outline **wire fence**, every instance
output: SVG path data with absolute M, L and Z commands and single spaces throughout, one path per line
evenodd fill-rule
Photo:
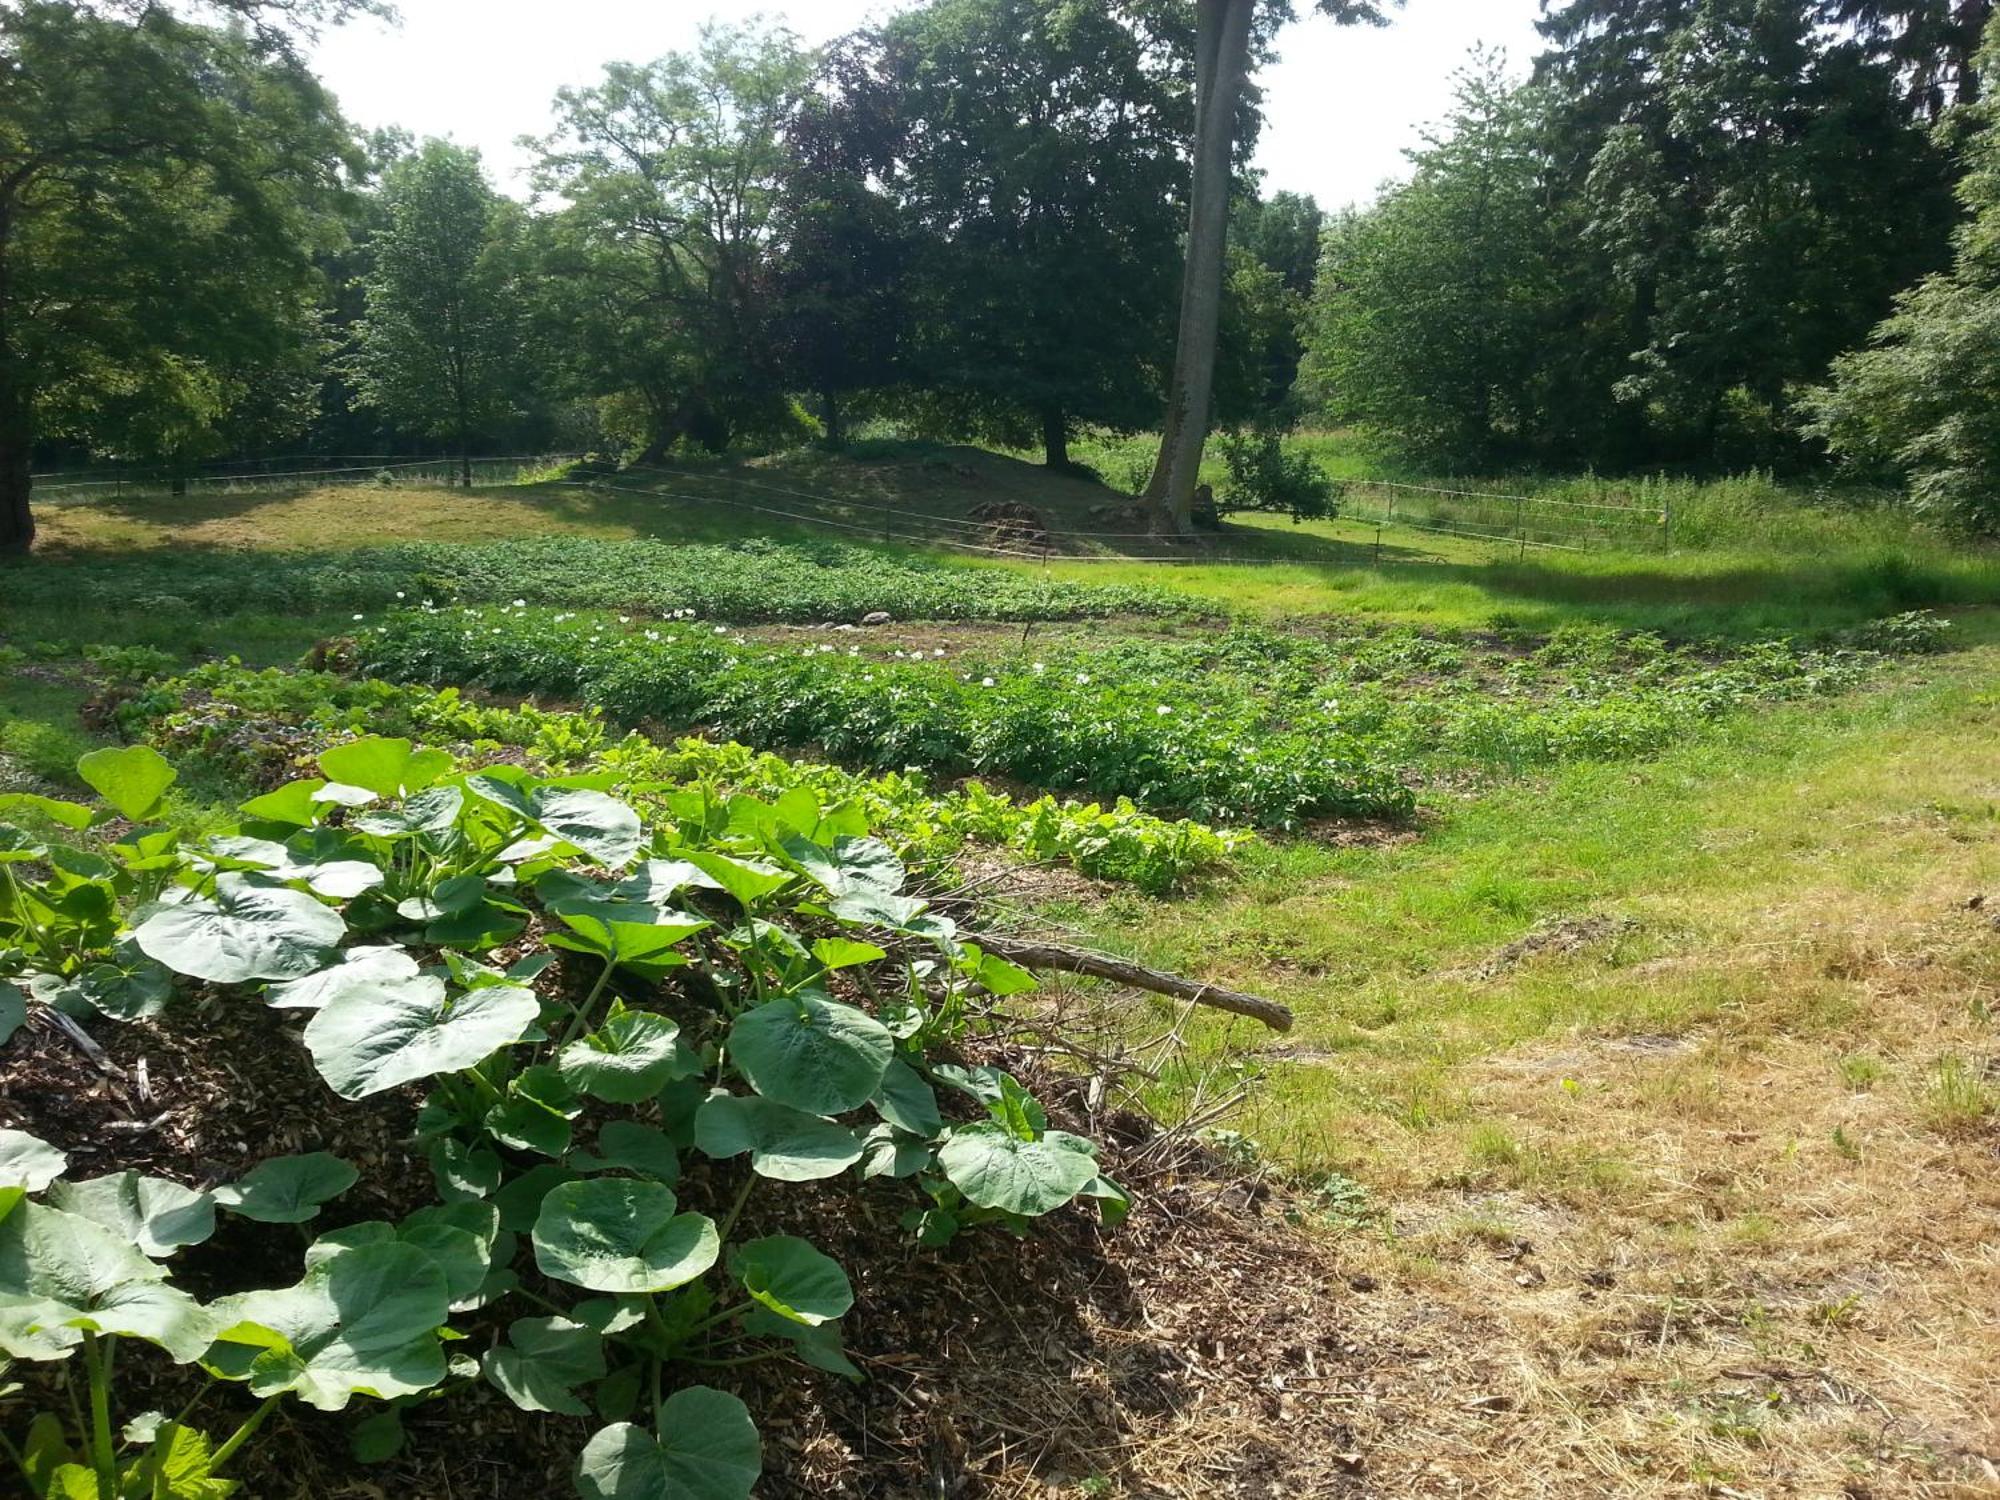
M 1669 551 L 1672 543 L 1672 504 L 1656 506 L 1577 500 L 1379 481 L 1347 481 L 1340 513 L 1350 520 L 1513 545 L 1523 552 L 1531 548 L 1565 551 Z
M 1027 562 L 1288 565 L 1326 561 L 1285 545 L 1283 532 L 1232 531 L 1194 548 L 1149 531 L 1066 527 L 1003 512 L 993 519 L 915 508 L 898 495 L 841 495 L 737 474 L 653 465 L 635 465 L 563 482 L 577 487 L 755 515 L 838 532 L 859 541 L 911 544 L 1006 560 Z M 1672 537 L 1672 505 L 1637 505 L 1363 479 L 1342 484 L 1337 519 L 1376 528 L 1373 556 L 1382 561 L 1384 531 L 1401 530 L 1477 541 L 1518 551 L 1669 550 Z M 460 458 L 349 454 L 280 456 L 206 466 L 188 473 L 130 467 L 55 471 L 35 476 L 36 500 L 56 504 L 162 497 L 181 491 L 206 496 L 274 492 L 332 485 L 454 485 L 466 464 Z M 480 455 L 469 460 L 474 484 L 503 485 L 532 478 L 579 459 L 574 453 Z M 1254 536 L 1258 551 L 1228 545 Z
M 598 477 L 589 483 L 624 493 L 712 504 L 887 542 L 906 542 L 1026 561 L 1287 564 L 1315 561 L 1290 550 L 1287 555 L 1223 551 L 1212 543 L 1197 550 L 1164 540 L 1157 532 L 1085 529 L 988 521 L 908 508 L 896 498 L 843 497 L 731 475 L 647 465 L 630 467 L 621 474 L 650 476 L 643 488 Z M 1572 500 L 1381 481 L 1350 481 L 1345 485 L 1338 518 L 1378 528 L 1373 554 L 1382 557 L 1381 533 L 1386 527 L 1475 540 L 1526 551 L 1668 550 L 1671 536 L 1671 510 L 1663 507 Z M 1075 544 L 1108 546 L 1105 552 L 1076 551 Z M 1277 542 L 1280 532 L 1258 538 L 1265 545 Z
M 457 457 L 414 458 L 407 455 L 292 455 L 206 466 L 183 472 L 162 468 L 126 467 L 53 471 L 32 476 L 35 501 L 57 504 L 165 497 L 180 492 L 208 495 L 270 492 L 333 485 L 450 485 L 460 482 L 468 461 Z M 479 455 L 468 460 L 473 484 L 505 485 L 578 458 L 579 454 Z

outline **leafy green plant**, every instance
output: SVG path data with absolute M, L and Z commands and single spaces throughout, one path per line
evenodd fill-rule
M 1267 430 L 1250 433 L 1228 432 L 1219 435 L 1218 447 L 1228 474 L 1228 483 L 1219 500 L 1219 508 L 1226 511 L 1255 510 L 1287 514 L 1296 522 L 1331 518 L 1338 512 L 1339 487 L 1310 455 L 1302 451 L 1287 451 L 1279 433 Z
M 232 1482 L 217 1476 L 281 1398 L 342 1412 L 359 1396 L 390 1404 L 356 1434 L 377 1455 L 398 1442 L 400 1407 L 481 1379 L 525 1410 L 597 1415 L 604 1423 L 579 1456 L 578 1493 L 742 1500 L 762 1467 L 754 1419 L 737 1397 L 695 1382 L 703 1372 L 779 1358 L 854 1379 L 839 1333 L 855 1297 L 845 1270 L 803 1237 L 743 1230 L 754 1193 L 801 1182 L 910 1180 L 928 1202 L 909 1222 L 926 1243 L 983 1222 L 1016 1229 L 1081 1198 L 1115 1221 L 1127 1202 L 1085 1139 L 1060 1131 L 1012 1076 L 955 1058 L 972 1029 L 971 998 L 1031 988 L 1027 974 L 959 939 L 951 921 L 905 891 L 906 866 L 850 809 L 826 808 L 799 788 L 771 805 L 739 797 L 724 828 L 647 824 L 588 775 L 541 779 L 515 766 L 468 772 L 405 739 L 374 735 L 329 746 L 312 777 L 250 799 L 236 829 L 169 844 L 146 901 L 113 884 L 105 940 L 132 944 L 165 972 L 307 1016 L 302 1037 L 312 1066 L 337 1097 L 376 1100 L 412 1084 L 429 1090 L 411 1125 L 432 1166 L 439 1200 L 400 1219 L 343 1224 L 310 1240 L 297 1282 L 199 1301 L 173 1286 L 161 1262 L 212 1234 L 218 1211 L 261 1225 L 306 1226 L 358 1178 L 325 1152 L 277 1159 L 208 1192 L 128 1172 L 70 1184 L 63 1154 L 24 1133 L 0 1131 L 0 1353 L 21 1360 L 80 1360 L 89 1413 L 69 1426 L 44 1413 L 9 1453 L 39 1497 L 224 1497 Z M 139 1339 L 264 1403 L 219 1445 L 177 1419 L 118 1430 L 113 1425 L 115 1340 Z M 172 774 L 149 752 L 117 752 L 84 770 L 120 814 L 153 813 Z M 492 1326 L 483 1356 L 453 1356 L 459 1315 Z M 28 996 L 0 988 L 0 1024 L 18 1025 Z M 120 829 L 110 816 L 52 803 L 53 816 Z M 490 960 L 533 926 L 540 940 L 502 968 Z M 490 1324 L 517 1297 L 536 1311 Z M 681 1202 L 696 1163 L 702 1197 Z

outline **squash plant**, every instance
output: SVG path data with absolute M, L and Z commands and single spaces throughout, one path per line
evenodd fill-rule
M 67 1187 L 28 1149 L 0 1232 L 0 1351 L 18 1359 L 81 1356 L 93 1414 L 73 1453 L 47 1418 L 17 1460 L 43 1494 L 227 1494 L 214 1473 L 262 1420 L 213 1448 L 179 1421 L 160 1426 L 126 1458 L 109 1436 L 110 1339 L 138 1336 L 269 1403 L 288 1397 L 335 1412 L 359 1394 L 388 1403 L 356 1436 L 376 1456 L 394 1450 L 401 1406 L 480 1380 L 524 1410 L 600 1418 L 575 1471 L 582 1497 L 742 1500 L 762 1466 L 754 1420 L 738 1398 L 700 1383 L 706 1372 L 782 1358 L 855 1380 L 839 1331 L 855 1297 L 844 1268 L 803 1237 L 740 1229 L 755 1194 L 844 1177 L 911 1181 L 910 1227 L 929 1244 L 981 1222 L 1016 1228 L 1083 1197 L 1117 1218 L 1126 1198 L 1099 1170 L 1092 1143 L 1057 1130 L 1016 1079 L 951 1058 L 970 1023 L 969 997 L 1031 988 L 1026 973 L 958 939 L 951 920 L 905 892 L 906 870 L 850 805 L 826 808 L 800 787 L 773 803 L 737 796 L 718 816 L 648 828 L 600 774 L 541 779 L 509 766 L 468 773 L 405 740 L 374 737 L 329 748 L 315 777 L 246 802 L 240 827 L 176 849 L 169 876 L 119 912 L 104 940 L 163 970 L 302 1015 L 305 1052 L 332 1093 L 353 1102 L 426 1090 L 411 1125 L 431 1164 L 438 1201 L 397 1220 L 344 1225 L 311 1242 L 297 1284 L 194 1303 L 148 1257 L 196 1241 L 216 1210 L 299 1224 L 355 1179 L 332 1157 L 287 1158 L 205 1195 L 150 1179 Z M 106 1223 L 132 1238 L 102 1270 L 38 1261 L 45 1243 L 102 1239 Z M 454 1317 L 473 1320 L 486 1345 L 453 1360 L 445 1331 Z M 0 1024 L 28 1000 L 0 990 Z M 158 1489 L 174 1464 L 194 1488 Z

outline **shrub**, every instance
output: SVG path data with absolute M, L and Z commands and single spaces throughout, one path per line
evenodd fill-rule
M 1256 510 L 1287 514 L 1295 521 L 1332 518 L 1338 511 L 1338 486 L 1309 454 L 1286 450 L 1278 433 L 1266 431 L 1249 434 L 1227 433 L 1220 438 L 1220 449 L 1230 480 L 1218 503 L 1219 509 L 1230 511 Z

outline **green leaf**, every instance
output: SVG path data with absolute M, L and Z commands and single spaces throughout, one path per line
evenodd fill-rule
M 217 1326 L 198 1302 L 161 1281 L 167 1273 L 119 1235 L 84 1217 L 28 1201 L 0 1220 L 0 1353 L 27 1359 L 61 1358 L 88 1331 L 134 1337 L 158 1344 L 180 1363 L 197 1358 L 212 1340 Z
M 310 828 L 319 820 L 324 804 L 316 799 L 316 795 L 328 784 L 320 778 L 290 782 L 274 791 L 238 804 L 238 811 L 255 820 Z
M 4 1045 L 27 1020 L 27 996 L 14 984 L 0 979 L 0 1045 Z
M 842 938 L 820 938 L 812 946 L 813 953 L 828 972 L 874 962 L 887 957 L 886 951 L 873 944 Z
M 558 1158 L 568 1151 L 572 1138 L 571 1122 L 581 1111 L 580 1100 L 558 1069 L 550 1065 L 535 1065 L 510 1081 L 505 1099 L 493 1106 L 485 1115 L 485 1127 L 501 1144 Z
M 318 1262 L 295 1287 L 226 1297 L 213 1308 L 224 1327 L 206 1363 L 225 1378 L 247 1380 L 252 1393 L 261 1397 L 289 1392 L 318 1409 L 338 1412 L 358 1393 L 389 1400 L 430 1390 L 445 1378 L 447 1367 L 438 1332 L 450 1314 L 446 1276 L 429 1256 L 411 1244 L 388 1242 L 363 1245 Z
M 175 1423 L 166 1423 L 155 1439 L 151 1454 L 142 1462 L 153 1474 L 148 1500 L 228 1500 L 240 1487 L 237 1481 L 214 1477 L 214 1454 L 206 1435 Z
M 431 1142 L 428 1157 L 440 1197 L 447 1203 L 484 1200 L 500 1186 L 503 1168 L 499 1156 L 492 1151 L 468 1146 L 457 1139 L 445 1138 Z
M 556 1187 L 581 1180 L 580 1172 L 552 1163 L 542 1163 L 510 1179 L 494 1192 L 493 1201 L 500 1210 L 502 1228 L 517 1233 L 530 1231 L 536 1222 L 547 1197 Z
M 18 1186 L 30 1193 L 41 1193 L 65 1172 L 68 1162 L 67 1154 L 28 1133 L 8 1128 L 0 1128 L 0 1186 Z
M 532 990 L 513 986 L 489 986 L 449 999 L 442 979 L 421 975 L 413 979 L 376 981 L 366 987 L 343 990 L 330 999 L 305 1027 L 304 1040 L 322 1077 L 342 1098 L 359 1099 L 433 1075 L 471 1068 L 501 1048 L 520 1041 L 538 1020 L 541 1004 Z
M 760 1095 L 815 1115 L 836 1115 L 866 1103 L 879 1087 L 894 1052 L 894 1039 L 880 1022 L 856 1008 L 832 1000 L 821 991 L 807 990 L 768 1002 L 739 1016 L 729 1033 L 728 1050 Z
M 974 1205 L 1031 1217 L 1043 1215 L 1069 1202 L 1098 1176 L 1097 1164 L 1089 1154 L 1068 1146 L 1060 1132 L 1051 1132 L 1037 1140 L 1025 1140 L 997 1125 L 981 1123 L 954 1130 L 938 1153 L 938 1163 L 948 1180 Z
M 414 1246 L 429 1257 L 444 1276 L 453 1307 L 475 1300 L 489 1272 L 491 1251 L 498 1229 L 498 1210 L 487 1203 L 438 1206 L 412 1214 L 398 1227 L 377 1220 L 354 1224 L 321 1235 L 306 1252 L 306 1267 L 371 1244 L 399 1242 Z
M 336 963 L 302 978 L 273 984 L 265 990 L 265 1003 L 274 1008 L 319 1010 L 337 995 L 352 990 L 366 990 L 378 983 L 413 979 L 421 972 L 417 960 L 396 946 L 363 946 L 349 949 L 340 954 Z
M 698 1278 L 715 1264 L 721 1248 L 715 1225 L 703 1214 L 677 1212 L 672 1190 L 655 1182 L 602 1178 L 559 1185 L 544 1198 L 532 1235 L 536 1264 L 544 1275 L 603 1293 L 652 1293 L 670 1290 Z
M 753 1172 L 776 1181 L 810 1181 L 836 1176 L 861 1158 L 861 1144 L 852 1131 L 819 1117 L 761 1097 L 718 1094 L 703 1103 L 695 1116 L 695 1144 L 709 1157 L 720 1159 L 750 1152 Z
M 689 1072 L 680 1046 L 678 1025 L 666 1017 L 648 1011 L 628 1011 L 616 1001 L 600 1030 L 564 1048 L 558 1063 L 566 1080 L 576 1089 L 611 1103 L 637 1104 L 657 1094 L 666 1083 Z
M 584 1500 L 748 1500 L 762 1472 L 761 1444 L 747 1408 L 737 1397 L 705 1387 L 689 1387 L 677 1392 L 664 1403 L 658 1422 L 660 1437 L 629 1423 L 614 1424 L 597 1432 L 586 1446 L 578 1465 L 577 1488 Z
M 89 1219 L 122 1236 L 150 1258 L 166 1258 L 182 1247 L 202 1243 L 215 1232 L 215 1201 L 209 1193 L 195 1191 L 166 1179 L 145 1176 L 129 1170 L 84 1181 L 56 1183 L 50 1201 L 61 1209 Z
M 390 1407 L 364 1418 L 350 1432 L 350 1450 L 358 1463 L 369 1465 L 387 1462 L 401 1452 L 406 1444 L 406 1435 L 399 1408 Z
M 861 1175 L 865 1181 L 885 1177 L 899 1179 L 914 1176 L 930 1164 L 931 1154 L 927 1141 L 901 1133 L 889 1124 L 880 1124 L 869 1131 L 862 1141 L 863 1153 Z
M 784 840 L 785 852 L 833 897 L 838 898 L 870 893 L 893 895 L 901 890 L 908 876 L 902 861 L 886 844 L 875 838 L 846 838 L 837 840 L 830 851 L 804 838 L 795 837 Z
M 320 768 L 332 782 L 362 788 L 386 800 L 394 800 L 425 789 L 452 768 L 449 754 L 438 749 L 415 751 L 409 739 L 369 737 L 330 747 L 317 758 Z
M 558 1317 L 536 1317 L 515 1320 L 509 1328 L 508 1346 L 487 1351 L 480 1364 L 484 1377 L 523 1411 L 588 1416 L 589 1408 L 575 1392 L 575 1387 L 603 1377 L 607 1369 L 601 1336 L 586 1326 Z
M 554 912 L 576 935 L 575 940 L 556 933 L 548 939 L 552 944 L 599 955 L 620 964 L 686 960 L 666 952 L 688 937 L 713 925 L 707 920 L 684 913 L 630 903 L 587 901 L 560 902 Z
M 172 973 L 163 965 L 143 955 L 129 937 L 118 944 L 107 960 L 89 965 L 77 978 L 75 989 L 94 1012 L 119 1021 L 135 1021 L 163 1013 L 175 992 Z
M 123 817 L 135 823 L 156 814 L 165 791 L 177 780 L 177 773 L 158 752 L 145 745 L 95 750 L 78 759 L 77 771 L 81 778 Z
M 683 857 L 702 871 L 718 886 L 734 898 L 746 911 L 790 882 L 793 877 L 790 872 L 765 862 L 742 860 L 710 851 L 689 849 L 682 851 Z
M 156 909 L 136 930 L 133 937 L 145 954 L 179 973 L 221 984 L 236 984 L 258 979 L 295 979 L 316 971 L 346 931 L 341 916 L 309 895 L 278 885 L 257 882 L 239 873 L 225 873 L 217 877 L 215 900 L 194 899 Z
M 290 884 L 303 883 L 315 894 L 334 900 L 348 900 L 385 883 L 383 871 L 370 861 L 355 859 L 320 860 L 311 856 L 302 857 L 282 843 L 243 835 L 229 835 L 210 839 L 205 851 L 224 867 L 257 869 L 266 873 L 270 879 Z
M 79 831 L 89 827 L 95 817 L 90 808 L 77 803 L 50 798 L 30 793 L 15 792 L 0 795 L 0 817 L 8 817 L 20 811 L 29 811 L 69 829 Z
M 633 1121 L 613 1120 L 603 1125 L 599 1132 L 594 1155 L 579 1153 L 570 1158 L 573 1165 L 586 1171 L 623 1170 L 650 1177 L 670 1186 L 678 1180 L 680 1167 L 679 1154 L 671 1137 L 663 1130 Z
M 305 1223 L 316 1216 L 324 1204 L 350 1189 L 360 1176 L 352 1166 L 330 1153 L 318 1152 L 267 1159 L 236 1182 L 213 1189 L 214 1202 L 242 1217 L 265 1223 L 284 1224 Z
M 615 869 L 632 862 L 644 837 L 641 822 L 633 809 L 597 790 L 545 789 L 534 792 L 530 799 L 531 816 L 545 831 L 569 843 L 603 865 Z
M 805 1241 L 795 1236 L 780 1235 L 751 1240 L 732 1255 L 732 1269 L 754 1300 L 789 1322 L 815 1327 L 837 1319 L 851 1309 L 854 1299 L 851 1285 L 840 1265 Z
M 685 888 L 721 889 L 719 883 L 698 866 L 687 860 L 647 860 L 636 866 L 632 872 L 611 889 L 610 898 L 617 901 L 664 907 Z
M 916 1071 L 899 1058 L 891 1061 L 871 1102 L 885 1121 L 904 1132 L 927 1140 L 936 1136 L 942 1129 L 943 1123 L 935 1093 Z

